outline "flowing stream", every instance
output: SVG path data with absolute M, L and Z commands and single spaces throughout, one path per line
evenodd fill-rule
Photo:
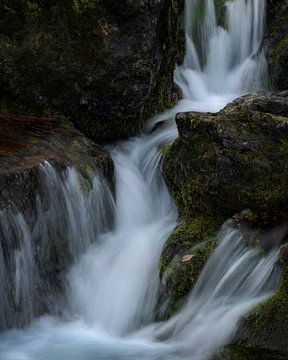
M 187 53 L 184 63 L 175 70 L 175 82 L 181 90 L 182 98 L 175 108 L 155 117 L 147 126 L 151 130 L 157 122 L 167 121 L 152 132 L 109 147 L 115 164 L 116 189 L 113 194 L 99 173 L 93 176 L 91 190 L 85 193 L 79 184 L 76 170 L 70 169 L 60 175 L 48 162 L 42 166 L 43 179 L 48 199 L 37 199 L 37 222 L 32 226 L 24 214 L 19 214 L 16 209 L 0 213 L 0 223 L 5 241 L 12 242 L 16 235 L 20 245 L 11 249 L 9 254 L 4 246 L 0 246 L 0 326 L 4 329 L 15 325 L 11 319 L 20 317 L 11 312 L 11 301 L 23 310 L 30 325 L 22 329 L 8 330 L 0 334 L 0 360 L 140 360 L 183 359 L 202 360 L 209 359 L 214 352 L 229 341 L 235 332 L 240 319 L 255 305 L 272 294 L 278 286 L 280 274 L 277 264 L 277 251 L 273 250 L 264 257 L 260 249 L 246 247 L 240 232 L 225 224 L 218 237 L 218 246 L 203 270 L 186 303 L 179 313 L 166 322 L 155 322 L 160 281 L 158 267 L 159 258 L 165 241 L 177 224 L 177 212 L 161 175 L 162 156 L 158 149 L 178 137 L 174 114 L 180 111 L 217 111 L 241 94 L 264 87 L 266 64 L 262 47 L 265 7 L 265 0 L 232 0 L 216 9 L 213 0 L 187 0 L 185 9 Z M 55 297 L 45 279 L 48 275 L 53 249 L 61 241 L 68 246 L 64 254 L 73 264 L 65 278 L 66 295 L 62 301 Z M 39 298 L 46 299 L 46 306 L 51 314 L 32 321 Z

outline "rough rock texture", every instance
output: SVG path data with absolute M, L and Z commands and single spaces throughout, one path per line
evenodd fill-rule
M 88 136 L 99 142 L 106 142 L 138 133 L 146 118 L 174 104 L 177 94 L 172 85 L 172 74 L 176 63 L 181 62 L 184 51 L 184 35 L 180 20 L 183 4 L 183 0 L 139 1 L 120 0 L 116 2 L 112 0 L 2 0 L 0 6 L 0 110 L 17 113 L 47 116 L 56 112 L 69 118 Z
M 163 171 L 169 188 L 176 202 L 181 217 L 188 222 L 200 215 L 225 219 L 246 208 L 258 213 L 288 210 L 288 177 L 287 158 L 288 128 L 288 99 L 263 93 L 243 97 L 230 104 L 218 114 L 203 114 L 197 113 L 179 114 L 176 119 L 179 132 L 179 137 L 169 150 L 164 162 Z
M 98 173 L 98 181 L 102 176 L 107 180 L 104 184 L 112 184 L 114 170 L 112 160 L 108 151 L 92 142 L 61 117 L 48 118 L 28 116 L 18 116 L 0 112 L 0 261 L 1 273 L 0 277 L 3 293 L 1 299 L 2 312 L 0 319 L 0 331 L 11 327 L 27 325 L 32 319 L 50 311 L 56 299 L 58 303 L 65 300 L 64 291 L 66 284 L 65 273 L 73 261 L 75 256 L 72 250 L 71 221 L 78 221 L 84 213 L 87 221 L 88 216 L 83 205 L 76 217 L 75 212 L 82 199 L 88 203 L 93 185 L 98 189 L 93 176 Z M 107 230 L 113 221 L 113 216 L 109 211 L 110 209 L 99 190 L 96 201 L 102 204 L 101 212 L 107 220 Z M 84 235 L 78 233 L 79 253 L 81 253 Z M 74 182 L 70 179 L 75 173 Z M 67 168 L 73 166 L 76 171 Z M 93 216 L 98 216 L 93 210 Z M 28 287 L 29 291 L 28 297 L 26 292 Z M 77 226 L 73 231 L 77 232 Z
M 161 292 L 161 303 L 165 304 L 162 308 L 161 319 L 169 317 L 182 306 L 188 294 L 196 282 L 201 271 L 215 247 L 216 241 L 217 224 L 214 220 L 203 217 L 198 217 L 188 223 L 184 223 L 177 227 L 166 242 L 160 260 Z
M 176 120 L 179 132 L 179 137 L 174 144 L 165 150 L 166 155 L 163 166 L 163 172 L 170 191 L 176 202 L 182 223 L 173 233 L 167 241 L 162 254 L 160 264 L 164 294 L 170 298 L 166 315 L 172 313 L 181 303 L 193 286 L 206 260 L 213 248 L 213 240 L 222 223 L 227 219 L 234 216 L 236 223 L 248 224 L 250 228 L 262 229 L 254 238 L 248 235 L 251 242 L 275 226 L 288 222 L 288 165 L 287 161 L 288 127 L 288 99 L 265 93 L 258 93 L 239 98 L 217 114 L 184 113 L 178 115 Z M 251 233 L 246 231 L 243 224 L 243 234 Z M 244 208 L 250 211 L 243 212 Z
M 88 176 L 87 172 L 92 171 L 98 171 L 102 173 L 105 178 L 112 180 L 113 174 L 113 162 L 107 150 L 95 144 L 78 131 L 73 128 L 70 123 L 60 117 L 46 118 L 27 116 L 18 116 L 1 112 L 0 118 L 0 207 L 4 208 L 11 202 L 16 205 L 19 210 L 26 212 L 35 208 L 36 204 L 35 202 L 36 194 L 41 192 L 41 179 L 39 173 L 39 165 L 45 161 L 48 161 L 58 168 L 63 169 L 69 166 L 75 166 L 79 172 L 84 178 Z
M 268 65 L 271 77 L 272 85 L 276 90 L 288 90 L 288 72 L 287 68 L 288 52 L 288 0 L 268 0 L 267 5 L 267 23 L 265 44 L 267 52 Z

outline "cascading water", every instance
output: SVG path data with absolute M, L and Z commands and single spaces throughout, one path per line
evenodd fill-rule
M 186 44 L 187 52 L 184 63 L 175 70 L 175 82 L 182 91 L 182 103 L 194 111 L 214 112 L 219 110 L 240 95 L 255 90 L 263 89 L 266 78 L 266 63 L 265 56 L 262 46 L 266 5 L 264 0 L 228 1 L 222 7 L 217 9 L 215 0 L 188 0 L 186 4 L 185 14 L 186 30 Z
M 29 226 L 24 216 L 17 213 L 0 213 L 0 217 L 5 241 L 15 238 L 15 228 L 19 244 L 8 257 L 4 246 L 0 248 L 0 280 L 3 285 L 0 294 L 1 307 L 0 318 L 2 328 L 16 324 L 8 321 L 11 315 L 11 301 L 15 302 L 30 314 L 25 321 L 34 317 L 39 289 L 47 294 L 46 284 L 49 267 L 44 271 L 39 265 L 46 258 L 50 240 L 56 246 L 64 242 L 73 265 L 67 276 L 67 303 L 58 306 L 59 315 L 42 317 L 24 330 L 10 330 L 0 335 L 0 360 L 89 360 L 113 360 L 208 359 L 215 350 L 227 343 L 233 334 L 241 317 L 253 306 L 273 293 L 277 289 L 280 273 L 276 266 L 277 254 L 275 250 L 264 257 L 260 250 L 248 248 L 238 231 L 226 225 L 219 235 L 218 247 L 206 265 L 186 304 L 181 311 L 167 322 L 153 323 L 159 291 L 158 260 L 165 241 L 177 223 L 177 213 L 161 175 L 162 154 L 157 149 L 178 137 L 174 120 L 175 113 L 186 110 L 216 111 L 241 94 L 262 87 L 265 71 L 265 58 L 261 47 L 265 6 L 265 0 L 228 0 L 219 12 L 213 0 L 186 0 L 187 53 L 184 63 L 175 70 L 175 82 L 181 88 L 183 98 L 175 108 L 153 119 L 151 125 L 169 119 L 152 133 L 111 146 L 110 150 L 115 164 L 116 186 L 114 197 L 100 176 L 94 176 L 92 190 L 84 192 L 79 184 L 77 172 L 72 168 L 60 176 L 49 163 L 44 166 L 45 182 L 49 201 L 38 198 L 37 220 L 33 226 Z

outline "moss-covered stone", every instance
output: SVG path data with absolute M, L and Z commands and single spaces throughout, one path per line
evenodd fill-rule
M 257 213 L 265 213 L 281 211 L 287 211 L 288 195 L 288 176 L 287 157 L 285 153 L 285 145 L 288 138 L 288 101 L 284 98 L 277 97 L 266 94 L 259 94 L 241 98 L 228 106 L 218 114 L 202 114 L 194 113 L 177 115 L 177 122 L 179 137 L 169 150 L 164 162 L 163 171 L 169 188 L 176 202 L 181 217 L 189 223 L 193 218 L 201 216 L 222 218 L 223 221 L 244 209 L 248 208 Z
M 184 223 L 178 226 L 170 236 L 166 242 L 161 256 L 160 263 L 160 271 L 162 275 L 173 259 L 175 255 L 179 254 L 183 254 L 188 251 L 195 245 L 201 242 L 205 239 L 207 239 L 214 236 L 218 229 L 221 224 L 218 220 L 213 218 L 197 217 L 188 223 Z
M 160 259 L 160 273 L 162 281 L 162 302 L 166 304 L 162 317 L 168 317 L 174 314 L 180 307 L 183 303 L 196 282 L 200 273 L 216 245 L 215 235 L 219 224 L 216 219 L 210 219 L 199 217 L 189 223 L 185 223 L 176 228 L 169 238 L 166 243 Z
M 165 244 L 160 263 L 160 270 L 162 278 L 164 299 L 169 297 L 166 317 L 178 309 L 193 286 L 215 245 L 215 234 L 226 219 L 234 216 L 235 225 L 247 239 L 247 244 L 255 245 L 260 242 L 265 250 L 278 245 L 277 239 L 270 230 L 276 226 L 287 222 L 288 206 L 288 173 L 286 147 L 288 136 L 288 99 L 262 93 L 241 97 L 217 114 L 203 114 L 197 113 L 179 114 L 176 119 L 179 132 L 179 137 L 172 146 L 165 148 L 165 158 L 163 168 L 164 176 L 177 205 L 180 217 L 183 222 L 172 234 Z M 269 232 L 269 241 L 267 241 L 267 232 Z

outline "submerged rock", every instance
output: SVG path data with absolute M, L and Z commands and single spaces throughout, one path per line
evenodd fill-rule
M 184 55 L 184 32 L 179 18 L 183 8 L 183 0 L 143 1 L 128 1 L 92 0 L 84 1 L 56 0 L 46 1 L 38 0 L 28 1 L 3 0 L 0 6 L 1 19 L 0 24 L 0 89 L 0 110 L 23 114 L 44 115 L 57 112 L 69 117 L 86 135 L 100 142 L 107 142 L 138 134 L 147 118 L 173 105 L 177 97 L 177 93 L 173 87 L 173 71 L 177 62 L 181 62 Z

